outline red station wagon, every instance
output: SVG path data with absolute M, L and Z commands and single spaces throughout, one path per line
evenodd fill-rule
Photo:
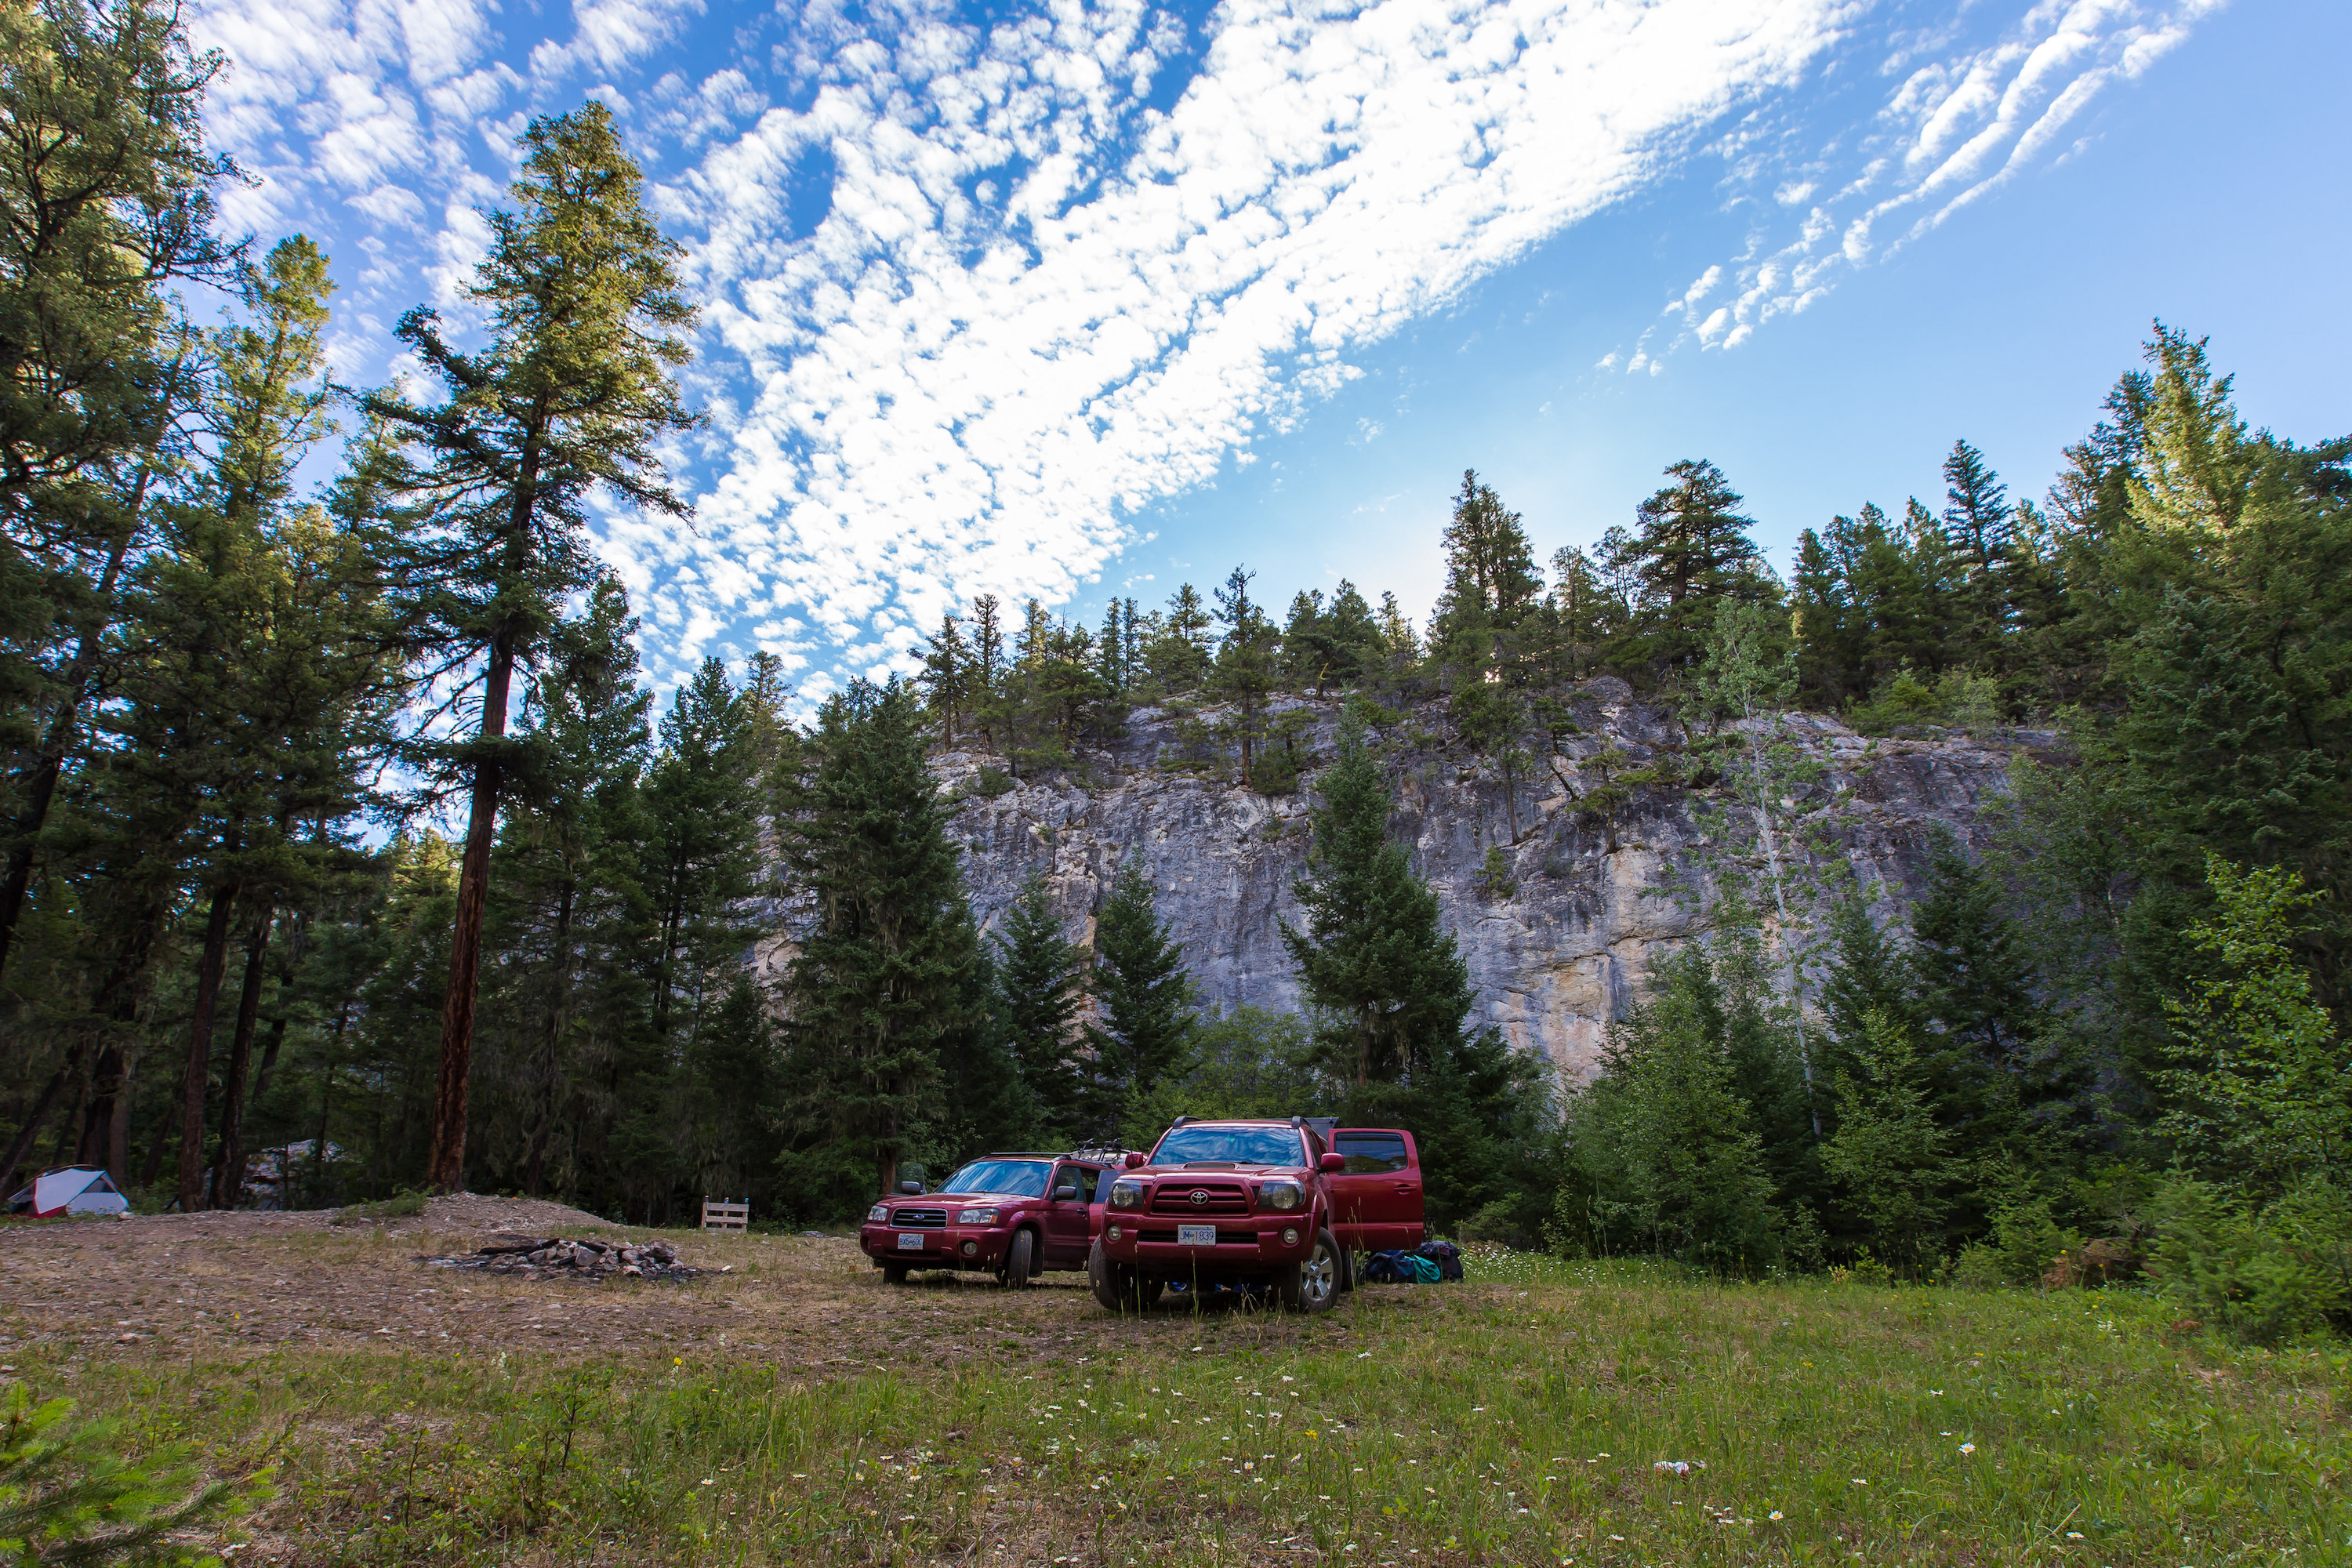
M 905 1194 L 875 1204 L 860 1231 L 860 1245 L 889 1283 L 899 1285 L 912 1269 L 982 1270 L 995 1273 L 1001 1282 L 1017 1288 L 1045 1269 L 1076 1270 L 1087 1268 L 1090 1244 L 1101 1227 L 1106 1188 L 1119 1167 L 1118 1152 L 1106 1151 L 1066 1154 L 1028 1152 L 990 1154 L 967 1163 L 930 1194 Z
M 1201 1289 L 1222 1285 L 1274 1289 L 1291 1310 L 1327 1310 L 1352 1283 L 1349 1253 L 1418 1245 L 1424 1236 L 1422 1177 L 1412 1135 L 1395 1129 L 1343 1129 L 1308 1119 L 1200 1121 L 1180 1118 L 1149 1157 L 1131 1153 L 1110 1183 L 1101 1232 L 1090 1253 L 1087 1271 L 1097 1297 L 1108 1309 L 1150 1306 L 1173 1279 Z

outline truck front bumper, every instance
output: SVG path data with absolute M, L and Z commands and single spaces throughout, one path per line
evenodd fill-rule
M 1260 1216 L 1238 1223 L 1218 1223 L 1215 1246 L 1187 1246 L 1178 1242 L 1176 1226 L 1150 1215 L 1139 1224 L 1122 1216 L 1108 1222 L 1102 1236 L 1106 1258 L 1171 1278 L 1194 1273 L 1247 1272 L 1305 1260 L 1313 1251 L 1315 1225 L 1310 1216 L 1273 1220 Z

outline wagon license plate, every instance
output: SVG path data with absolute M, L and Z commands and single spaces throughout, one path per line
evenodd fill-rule
M 1180 1225 L 1177 1228 L 1177 1240 L 1180 1245 L 1191 1247 L 1213 1246 L 1217 1244 L 1217 1230 L 1213 1225 Z
M 921 1235 L 910 1233 L 900 1233 L 897 1238 L 897 1245 L 899 1250 L 921 1250 L 924 1239 Z

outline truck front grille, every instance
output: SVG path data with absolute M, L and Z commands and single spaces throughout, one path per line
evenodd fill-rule
M 1155 1189 L 1149 1212 L 1154 1215 L 1209 1217 L 1248 1214 L 1250 1207 L 1245 1189 L 1234 1183 L 1163 1183 Z M 1194 1194 L 1205 1194 L 1199 1202 L 1194 1201 Z

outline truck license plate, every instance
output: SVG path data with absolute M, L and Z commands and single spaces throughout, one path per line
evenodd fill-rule
M 1177 1238 L 1180 1245 L 1191 1247 L 1213 1246 L 1217 1244 L 1217 1232 L 1214 1225 L 1180 1225 L 1177 1228 Z
M 923 1245 L 923 1238 L 920 1235 L 909 1233 L 902 1233 L 898 1236 L 897 1244 L 899 1250 L 920 1250 Z

